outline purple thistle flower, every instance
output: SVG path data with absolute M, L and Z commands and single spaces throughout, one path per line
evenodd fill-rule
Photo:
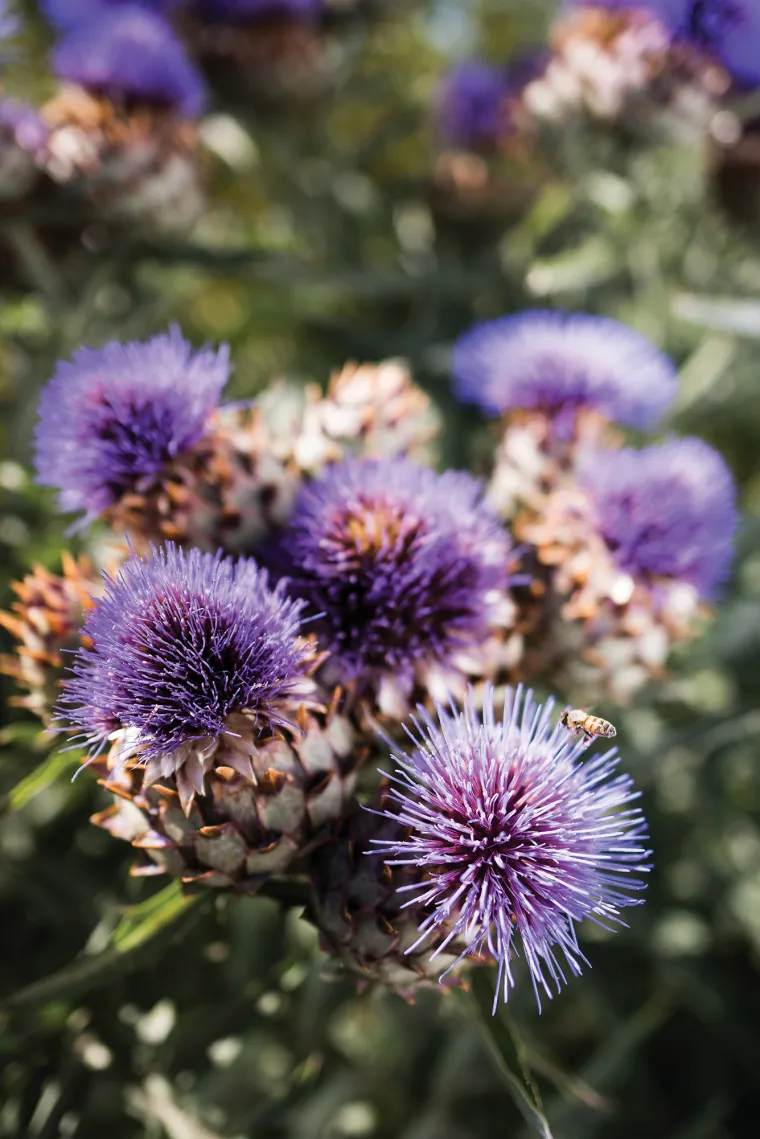
M 196 0 L 196 5 L 204 19 L 211 21 L 216 20 L 229 23 L 253 23 L 260 21 L 290 19 L 311 21 L 317 19 L 323 14 L 325 6 L 324 0 Z
M 474 60 L 456 65 L 445 76 L 438 91 L 436 112 L 438 128 L 443 139 L 448 145 L 476 148 L 489 148 L 497 145 L 507 126 L 505 103 L 513 87 L 505 71 L 481 61 Z
M 467 331 L 455 344 L 452 363 L 455 394 L 463 401 L 475 404 L 488 414 L 499 415 L 513 410 L 540 408 L 556 414 L 592 407 L 613 421 L 640 428 L 649 428 L 665 413 L 676 393 L 676 372 L 671 360 L 641 335 L 612 319 L 584 314 L 567 314 L 542 310 L 533 310 L 479 324 Z
M 645 885 L 635 872 L 647 871 L 646 823 L 639 809 L 630 805 L 638 797 L 628 776 L 614 774 L 619 759 L 615 747 L 585 760 L 585 745 L 558 724 L 551 729 L 552 698 L 542 708 L 519 688 L 507 690 L 503 718 L 496 719 L 493 689 L 487 691 L 482 715 L 476 710 L 472 692 L 461 711 L 438 708 L 437 722 L 420 706 L 411 737 L 415 750 L 392 755 L 397 765 L 386 815 L 410 828 L 407 839 L 376 841 L 389 865 L 415 865 L 428 871 L 424 882 L 401 889 L 415 893 L 407 905 L 427 910 L 411 952 L 441 927 L 449 932 L 432 956 L 436 956 L 451 943 L 467 942 L 463 956 L 487 950 L 499 964 L 496 1001 L 502 986 L 505 1001 L 514 982 L 512 960 L 521 946 L 540 1008 L 540 988 L 550 997 L 566 982 L 565 965 L 576 976 L 587 962 L 577 943 L 575 924 L 587 918 L 606 929 L 621 924 L 620 909 L 642 902 L 633 895 Z
M 116 102 L 137 101 L 176 111 L 188 117 L 196 117 L 201 111 L 205 101 L 203 81 L 167 21 L 136 3 L 126 3 L 112 9 L 106 9 L 77 24 L 66 34 L 53 53 L 53 69 L 59 77 L 82 86 Z
M 85 511 L 88 519 L 101 513 L 142 480 L 157 477 L 167 461 L 200 439 L 208 419 L 218 403 L 220 393 L 229 376 L 229 351 L 224 345 L 217 352 L 207 347 L 195 353 L 175 325 L 166 333 L 145 342 L 109 343 L 98 349 L 83 347 L 75 353 L 71 362 L 61 362 L 41 394 L 39 422 L 36 433 L 36 470 L 40 482 L 59 489 L 61 510 Z
M 483 502 L 480 484 L 467 473 L 449 472 L 442 475 L 397 457 L 377 460 L 352 460 L 332 466 L 319 478 L 303 488 L 284 536 L 284 553 L 292 590 L 309 601 L 314 612 L 322 615 L 316 627 L 345 679 L 373 685 L 389 674 L 401 684 L 410 684 L 417 665 L 432 662 L 448 665 L 456 655 L 481 646 L 497 623 L 509 579 L 510 539 L 497 517 Z
M 105 592 L 87 616 L 83 632 L 87 646 L 77 651 L 57 712 L 63 723 L 78 729 L 96 754 L 115 731 L 125 732 L 128 751 L 166 775 L 178 772 L 191 745 L 200 745 L 205 753 L 224 736 L 237 734 L 227 721 L 236 714 L 246 714 L 264 734 L 283 722 L 282 704 L 302 690 L 310 658 L 307 644 L 297 638 L 302 603 L 286 598 L 283 583 L 271 590 L 266 573 L 251 559 L 234 560 L 193 550 L 188 553 L 170 543 L 145 560 L 133 556 L 114 578 L 105 574 Z
M 727 578 L 732 560 L 737 517 L 733 479 L 721 455 L 699 438 L 674 439 L 640 450 L 628 448 L 601 452 L 588 459 L 581 476 L 595 503 L 599 530 L 621 569 L 635 577 L 650 574 L 687 581 L 705 598 L 713 595 L 717 586 Z

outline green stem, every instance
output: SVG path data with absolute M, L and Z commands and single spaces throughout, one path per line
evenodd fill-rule
M 470 997 L 487 1046 L 496 1063 L 505 1086 L 517 1108 L 531 1128 L 543 1139 L 553 1139 L 544 1111 L 539 1090 L 535 1084 L 525 1061 L 526 1050 L 523 1045 L 517 1028 L 511 1016 L 500 1006 L 493 1013 L 496 973 L 494 969 L 476 968 L 471 977 Z

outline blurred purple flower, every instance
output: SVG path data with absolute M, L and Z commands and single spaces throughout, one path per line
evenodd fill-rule
M 57 712 L 64 725 L 78 729 L 94 752 L 100 751 L 114 731 L 126 730 L 129 749 L 145 763 L 168 758 L 179 769 L 189 746 L 200 744 L 205 751 L 226 734 L 234 735 L 227 718 L 236 713 L 247 713 L 263 733 L 283 722 L 281 704 L 300 690 L 310 660 L 306 644 L 298 638 L 301 603 L 285 597 L 282 585 L 271 590 L 266 573 L 251 559 L 234 560 L 192 550 L 188 554 L 170 543 L 145 560 L 132 556 L 115 577 L 105 576 L 105 592 L 87 615 L 84 631 L 87 645 L 77 652 Z
M 0 138 L 12 138 L 15 144 L 23 150 L 34 153 L 43 147 L 48 135 L 48 128 L 36 109 L 25 103 L 0 95 Z
M 539 309 L 475 325 L 459 339 L 453 350 L 454 391 L 461 400 L 475 404 L 488 414 L 497 415 L 519 409 L 541 408 L 556 414 L 583 408 L 594 408 L 611 420 L 641 428 L 651 427 L 665 412 L 676 394 L 676 372 L 672 362 L 641 335 L 614 320 L 583 314 L 565 314 Z
M 207 347 L 195 353 L 176 327 L 145 342 L 109 343 L 100 349 L 80 348 L 69 362 L 60 362 L 52 378 L 42 392 L 36 436 L 36 468 L 39 482 L 59 489 L 61 509 L 69 511 L 85 510 L 88 518 L 97 516 L 142 479 L 158 476 L 167 461 L 196 442 L 203 433 L 208 417 L 218 404 L 220 393 L 229 376 L 229 354 L 226 345 L 215 351 Z
M 31 106 L 0 96 L 0 200 L 18 197 L 24 194 L 34 182 L 37 175 L 37 160 L 41 154 L 48 136 L 48 129 L 39 115 Z
M 607 930 L 621 924 L 620 909 L 642 901 L 632 895 L 644 887 L 634 870 L 645 871 L 647 827 L 640 810 L 630 805 L 637 795 L 628 776 L 614 774 L 618 760 L 616 748 L 583 760 L 584 744 L 559 725 L 550 727 L 553 699 L 541 708 L 519 688 L 507 689 L 503 718 L 496 719 L 493 690 L 487 690 L 482 714 L 476 710 L 472 692 L 462 711 L 438 708 L 437 722 L 421 707 L 414 721 L 413 752 L 392 754 L 399 767 L 393 777 L 387 816 L 410 828 L 408 839 L 375 840 L 390 866 L 413 865 L 427 870 L 424 882 L 400 889 L 413 894 L 407 904 L 429 911 L 419 926 L 421 936 L 409 953 L 441 927 L 449 933 L 431 956 L 436 956 L 452 942 L 467 942 L 464 955 L 487 951 L 497 960 L 499 971 L 494 1008 L 502 987 L 505 1001 L 514 982 L 512 962 L 521 947 L 540 1007 L 540 988 L 550 997 L 566 982 L 565 965 L 576 976 L 587 962 L 578 945 L 574 924 L 588 918 Z
M 626 448 L 598 453 L 588 459 L 581 476 L 597 508 L 599 529 L 621 569 L 635 577 L 648 573 L 691 583 L 701 596 L 710 597 L 729 574 L 737 520 L 734 481 L 721 455 L 701 439 L 673 439 L 641 450 Z
M 0 44 L 5 40 L 17 34 L 20 26 L 18 18 L 15 14 L 8 11 L 8 7 L 7 0 L 0 0 Z M 1 48 L 0 50 L 0 59 L 2 59 Z
M 496 146 L 508 127 L 505 103 L 513 87 L 505 70 L 477 60 L 457 64 L 449 71 L 440 84 L 437 99 L 437 125 L 443 140 L 450 145 L 477 149 Z
M 313 612 L 323 615 L 316 624 L 322 642 L 342 669 L 344 678 L 370 683 L 389 673 L 402 682 L 411 679 L 416 665 L 427 661 L 447 664 L 452 655 L 481 645 L 495 624 L 493 617 L 508 584 L 511 542 L 495 514 L 483 504 L 480 484 L 467 473 L 449 472 L 441 475 L 399 457 L 374 460 L 353 460 L 332 466 L 321 477 L 303 488 L 284 536 L 285 563 L 293 591 L 309 601 Z
M 57 29 L 65 31 L 103 15 L 113 15 L 121 8 L 125 6 L 133 7 L 138 6 L 149 12 L 156 13 L 166 13 L 182 4 L 184 0 L 40 0 L 40 5 L 49 22 Z
M 133 2 L 103 11 L 74 26 L 63 38 L 53 53 L 53 68 L 58 76 L 118 102 L 135 100 L 174 110 L 188 117 L 198 116 L 205 102 L 203 81 L 168 23 L 161 17 Z
M 595 7 L 611 9 L 645 9 L 653 12 L 674 35 L 714 54 L 737 80 L 748 85 L 760 83 L 760 5 L 757 0 L 584 0 L 569 0 L 568 7 Z
M 325 0 L 196 0 L 196 4 L 203 18 L 210 21 L 215 20 L 231 23 L 252 23 L 259 21 L 282 19 L 311 20 L 317 19 L 323 14 L 325 7 Z

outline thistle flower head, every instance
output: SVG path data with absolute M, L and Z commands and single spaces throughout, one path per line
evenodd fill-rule
M 505 71 L 479 60 L 473 60 L 453 66 L 441 81 L 437 101 L 437 124 L 444 141 L 450 145 L 476 149 L 495 146 L 505 131 L 507 124 L 506 101 L 512 88 Z
M 224 346 L 215 352 L 207 347 L 195 353 L 175 326 L 169 332 L 145 342 L 110 343 L 99 349 L 79 348 L 71 362 L 61 362 L 42 393 L 36 439 L 36 465 L 39 482 L 59 489 L 61 507 L 65 510 L 85 510 L 91 518 L 109 507 L 142 479 L 156 477 L 167 461 L 199 439 L 229 375 L 228 349 Z
M 322 615 L 318 625 L 325 644 L 347 676 L 361 683 L 371 683 L 386 674 L 408 679 L 423 662 L 446 662 L 454 655 L 480 645 L 488 636 L 509 579 L 510 539 L 495 515 L 482 502 L 480 484 L 466 473 L 451 472 L 441 475 L 401 458 L 354 460 L 335 465 L 302 490 L 285 535 L 284 546 L 291 588 L 309 601 L 314 612 Z
M 514 981 L 512 960 L 519 950 L 526 961 L 540 1006 L 540 988 L 550 997 L 566 980 L 565 970 L 578 975 L 586 960 L 577 943 L 575 923 L 588 918 L 606 929 L 621 924 L 620 909 L 639 903 L 634 894 L 644 886 L 636 871 L 646 870 L 646 823 L 639 809 L 630 805 L 637 796 L 628 777 L 614 774 L 618 759 L 615 748 L 585 759 L 584 744 L 550 721 L 554 700 L 541 707 L 520 688 L 507 690 L 503 718 L 496 717 L 493 690 L 487 691 L 482 715 L 469 698 L 463 711 L 439 709 L 435 720 L 421 708 L 412 733 L 413 751 L 393 755 L 399 766 L 393 779 L 387 814 L 410 828 L 409 837 L 376 843 L 390 866 L 411 865 L 426 868 L 425 880 L 412 888 L 409 904 L 426 911 L 414 949 L 444 926 L 450 932 L 435 950 L 436 954 L 461 937 L 473 955 L 486 950 L 497 960 L 505 1000 Z
M 58 76 L 118 103 L 140 103 L 168 109 L 189 117 L 196 117 L 203 108 L 205 97 L 202 79 L 166 20 L 136 3 L 126 3 L 113 8 L 107 8 L 76 24 L 68 31 L 53 53 L 53 68 Z
M 106 576 L 104 593 L 86 617 L 84 646 L 75 656 L 58 710 L 62 722 L 78 730 L 96 752 L 114 732 L 122 733 L 129 752 L 146 765 L 156 761 L 163 774 L 176 774 L 191 747 L 206 753 L 226 735 L 240 735 L 240 724 L 247 718 L 264 736 L 282 722 L 282 706 L 303 689 L 309 658 L 307 647 L 298 638 L 301 603 L 287 598 L 281 585 L 271 590 L 265 573 L 250 559 L 233 560 L 192 550 L 188 554 L 170 543 L 145 560 L 133 556 L 115 577 Z
M 610 420 L 641 428 L 651 427 L 667 409 L 676 393 L 676 373 L 672 362 L 641 335 L 611 319 L 586 315 L 537 310 L 478 324 L 463 335 L 454 347 L 452 367 L 455 379 L 455 392 L 461 400 L 476 404 L 488 414 L 497 415 L 520 409 L 543 409 L 556 417 L 585 408 L 595 409 Z
M 318 18 L 324 11 L 325 5 L 324 0 L 197 0 L 197 4 L 203 17 L 209 20 L 218 20 L 231 23 L 247 23 L 259 21 L 282 19 L 293 19 L 310 20 Z
M 733 554 L 733 540 L 737 522 L 734 481 L 722 457 L 704 441 L 694 438 L 674 439 L 640 450 L 626 448 L 598 453 L 587 460 L 581 477 L 595 504 L 599 530 L 620 568 L 634 577 L 650 574 L 689 582 L 701 596 L 710 597 L 727 576 Z

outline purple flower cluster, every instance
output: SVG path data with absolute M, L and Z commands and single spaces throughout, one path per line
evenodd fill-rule
M 88 517 L 95 517 L 143 479 L 156 477 L 169 459 L 199 440 L 229 376 L 229 355 L 226 346 L 214 351 L 207 347 L 195 353 L 176 326 L 146 342 L 110 343 L 99 349 L 80 348 L 69 362 L 61 362 L 42 394 L 36 440 L 36 465 L 39 482 L 59 489 L 62 510 L 85 511 Z
M 284 549 L 293 590 L 309 601 L 313 613 L 321 615 L 317 628 L 346 678 L 367 684 L 385 673 L 408 679 L 422 661 L 446 662 L 453 654 L 479 645 L 488 636 L 495 600 L 507 585 L 511 540 L 493 512 L 483 504 L 480 484 L 469 475 L 452 471 L 441 475 L 401 458 L 380 460 L 354 460 L 334 466 L 302 491 L 285 534 Z
M 475 149 L 495 147 L 503 135 L 507 125 L 506 101 L 512 88 L 505 70 L 475 60 L 454 66 L 443 79 L 437 96 L 437 121 L 440 134 L 447 144 Z
M 250 558 L 238 561 L 193 550 L 186 553 L 170 544 L 145 561 L 133 556 L 115 577 L 106 577 L 106 591 L 88 615 L 84 631 L 87 646 L 78 651 L 58 709 L 63 722 L 80 730 L 92 750 L 99 751 L 114 731 L 128 729 L 130 743 L 145 764 L 196 742 L 208 747 L 228 731 L 227 718 L 234 713 L 249 713 L 263 732 L 281 722 L 280 705 L 302 685 L 309 653 L 297 636 L 302 603 L 287 598 L 281 585 L 271 590 L 265 573 Z
M 53 69 L 59 77 L 82 86 L 117 103 L 138 101 L 161 108 L 171 109 L 189 117 L 196 117 L 204 107 L 205 93 L 202 79 L 166 20 L 137 3 L 125 3 L 117 6 L 99 9 L 80 21 L 73 22 L 53 53 Z
M 518 409 L 543 409 L 555 415 L 592 407 L 611 420 L 639 428 L 652 427 L 668 408 L 676 393 L 676 371 L 670 360 L 641 335 L 611 319 L 587 315 L 535 310 L 482 323 L 467 331 L 455 345 L 452 364 L 457 397 L 475 404 L 488 414 L 497 415 Z
M 629 9 L 642 8 L 650 11 L 678 38 L 714 55 L 738 81 L 750 85 L 760 82 L 760 6 L 756 0 L 570 0 L 569 7 L 595 7 L 613 9 Z
M 640 450 L 626 448 L 598 453 L 588 460 L 582 477 L 596 505 L 599 529 L 621 569 L 635 576 L 657 575 L 691 583 L 701 596 L 710 597 L 729 574 L 737 516 L 733 479 L 722 457 L 704 441 L 695 438 L 675 439 Z
M 640 903 L 635 894 L 644 887 L 638 873 L 647 869 L 646 823 L 638 807 L 631 806 L 637 795 L 628 776 L 614 774 L 619 759 L 615 748 L 586 759 L 583 741 L 576 741 L 563 727 L 550 723 L 554 700 L 542 707 L 520 688 L 508 689 L 502 719 L 496 716 L 493 690 L 487 693 L 482 716 L 470 697 L 463 711 L 439 709 L 436 721 L 422 707 L 414 723 L 413 752 L 393 754 L 397 765 L 386 815 L 410 828 L 407 839 L 376 841 L 389 865 L 415 865 L 428 871 L 422 883 L 404 888 L 413 893 L 408 905 L 426 909 L 416 947 L 441 928 L 449 932 L 435 951 L 436 956 L 452 943 L 466 942 L 465 953 L 489 952 L 498 962 L 497 1000 L 502 987 L 505 1001 L 514 982 L 513 959 L 521 947 L 540 1006 L 540 989 L 550 997 L 567 981 L 565 969 L 579 975 L 586 960 L 578 945 L 574 923 L 588 919 L 608 929 L 621 924 L 620 909 Z

